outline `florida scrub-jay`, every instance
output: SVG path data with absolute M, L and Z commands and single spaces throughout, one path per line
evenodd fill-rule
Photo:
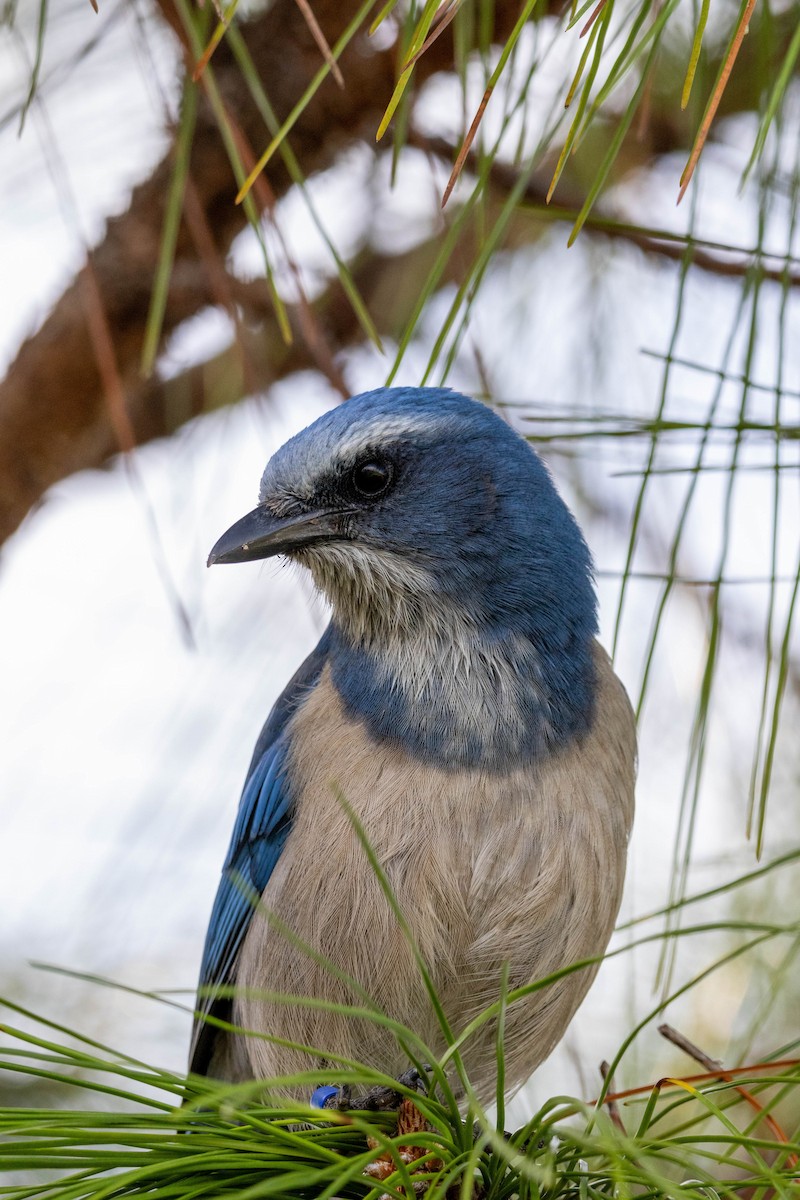
M 448 1018 L 456 1033 L 497 997 L 505 963 L 510 989 L 604 952 L 619 908 L 633 808 L 636 747 L 633 713 L 607 656 L 595 641 L 596 611 L 590 556 L 580 530 L 533 449 L 487 406 L 443 388 L 390 388 L 357 395 L 294 437 L 270 459 L 261 482 L 259 505 L 218 540 L 208 563 L 230 563 L 283 555 L 307 568 L 332 606 L 331 624 L 273 707 L 255 748 L 209 925 L 191 1056 L 193 1071 L 233 1080 L 283 1075 L 334 1064 L 277 1042 L 228 1034 L 202 1020 L 210 1012 L 243 1027 L 368 1063 L 392 1075 L 409 1065 L 392 1033 L 376 1023 L 257 997 L 264 990 L 361 1005 L 359 996 L 254 906 L 253 895 L 303 942 L 355 980 L 388 1015 L 414 1030 L 435 1052 L 443 1049 L 441 1032 L 413 957 L 340 799 L 356 812 L 424 957 Z M 567 975 L 508 1009 L 505 1024 L 506 1083 L 521 1085 L 557 1043 L 595 975 L 591 966 Z M 473 1085 L 484 1100 L 495 1093 L 495 1029 L 487 1023 L 466 1044 L 463 1057 Z M 214 990 L 233 986 L 241 990 L 232 1003 Z

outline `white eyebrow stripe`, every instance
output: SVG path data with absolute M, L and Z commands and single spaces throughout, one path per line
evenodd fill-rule
M 331 447 L 333 457 L 340 461 L 350 457 L 358 452 L 403 436 L 424 434 L 434 435 L 441 431 L 446 423 L 445 418 L 433 418 L 410 413 L 396 415 L 390 418 L 377 417 L 365 425 L 361 422 L 343 435 L 337 436 L 335 447 Z
M 374 414 L 370 420 L 361 419 L 343 432 L 337 427 L 316 431 L 316 436 L 306 441 L 307 430 L 291 441 L 270 460 L 262 478 L 259 495 L 261 502 L 268 502 L 277 515 L 282 515 L 299 499 L 305 503 L 312 497 L 321 479 L 330 471 L 348 467 L 362 452 L 373 450 L 378 453 L 381 448 L 404 437 L 434 438 L 448 427 L 448 417 L 416 413 L 403 413 L 389 416 Z M 292 452 L 287 459 L 282 452 L 286 448 Z M 346 405 L 335 412 L 346 412 Z

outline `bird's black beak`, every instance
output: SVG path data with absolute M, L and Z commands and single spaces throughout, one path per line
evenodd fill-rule
M 265 505 L 260 505 L 238 521 L 223 534 L 213 547 L 207 561 L 208 566 L 224 563 L 237 563 L 262 559 L 286 553 L 312 544 L 345 537 L 342 519 L 346 513 L 319 511 L 283 518 L 276 518 Z

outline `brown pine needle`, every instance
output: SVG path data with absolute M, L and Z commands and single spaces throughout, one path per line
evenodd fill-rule
M 578 37 L 582 38 L 587 34 L 609 0 L 598 0 L 598 2 L 581 31 Z
M 98 4 L 98 0 L 89 0 L 90 4 L 96 14 L 99 12 Z
M 460 148 L 452 171 L 442 197 L 441 208 L 445 207 L 450 196 L 461 173 L 494 88 L 488 87 L 484 94 L 474 118 Z
M 79 281 L 89 336 L 111 425 L 120 451 L 127 454 L 136 447 L 136 437 L 128 409 L 124 384 L 119 370 L 114 343 L 104 305 L 102 293 L 94 267 L 91 252 L 87 251 L 85 267 L 79 276 Z
M 779 1060 L 767 1061 L 736 1068 L 727 1068 L 725 1074 L 732 1079 L 740 1075 L 754 1074 L 755 1072 L 800 1068 L 800 1059 L 792 1058 Z M 661 1080 L 655 1085 L 651 1084 L 641 1085 L 608 1094 L 603 1098 L 603 1103 L 607 1104 L 644 1095 L 652 1091 L 654 1086 L 664 1086 L 670 1080 Z M 675 1083 L 686 1084 L 692 1084 L 708 1082 L 719 1079 L 719 1071 L 709 1071 L 689 1076 L 683 1076 Z
M 445 2 L 437 12 L 434 18 L 432 30 L 423 44 L 404 65 L 404 69 L 415 65 L 421 56 L 425 53 L 452 21 L 461 7 L 462 0 L 445 0 Z
M 192 177 L 187 175 L 183 200 L 183 210 L 188 230 L 207 275 L 211 293 L 219 307 L 228 313 L 233 325 L 235 342 L 246 388 L 253 394 L 257 389 L 257 375 L 243 335 L 242 324 L 230 277 L 225 267 L 224 259 L 215 243 L 213 234 Z
M 655 75 L 652 70 L 646 79 L 639 110 L 636 129 L 636 138 L 641 144 L 645 141 L 651 118 L 652 112 L 652 101 L 653 83 Z
M 255 152 L 245 133 L 228 104 L 223 101 L 224 112 L 244 170 L 253 172 L 256 160 Z M 252 187 L 252 193 L 259 215 L 271 212 L 276 203 L 276 198 L 266 176 L 262 173 L 255 178 Z
M 708 104 L 688 161 L 680 180 L 680 188 L 677 203 L 681 202 L 691 180 L 717 110 L 748 28 L 757 0 L 748 0 L 746 8 L 742 15 L 715 88 Z
M 344 90 L 345 82 L 341 70 L 322 31 L 310 5 L 307 0 L 295 0 L 321 53 L 339 87 Z
M 254 181 L 252 194 L 259 212 L 267 219 L 280 243 L 287 264 L 292 274 L 298 294 L 297 302 L 286 306 L 293 311 L 303 340 L 319 370 L 345 400 L 350 394 L 323 330 L 318 316 L 308 299 L 297 262 L 291 253 L 280 228 L 274 220 L 276 198 L 265 174 L 259 174 Z M 226 105 L 226 115 L 245 170 L 252 171 L 256 160 L 255 153 L 243 130 Z M 291 336 L 283 340 L 290 342 Z
M 233 0 L 224 13 L 215 7 L 219 14 L 220 19 L 202 55 L 195 65 L 192 75 L 193 82 L 198 82 L 212 56 L 223 37 L 235 13 L 239 0 Z

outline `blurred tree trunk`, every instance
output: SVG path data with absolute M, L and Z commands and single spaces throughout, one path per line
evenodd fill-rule
M 173 161 L 172 150 L 133 193 L 127 212 L 109 222 L 105 236 L 72 286 L 63 294 L 39 331 L 23 344 L 0 389 L 0 542 L 9 535 L 50 485 L 74 471 L 99 465 L 131 440 L 142 442 L 170 431 L 162 387 L 141 377 L 139 367 Z M 201 90 L 189 172 L 195 206 L 194 230 L 183 214 L 162 331 L 162 342 L 184 320 L 221 298 L 197 242 L 197 221 L 207 232 L 220 262 L 246 221 L 243 207 L 234 203 L 238 186 L 209 103 Z M 328 77 L 293 128 L 290 142 L 306 176 L 329 166 L 348 143 L 363 137 L 372 138 L 395 84 L 395 50 L 376 50 L 360 32 L 341 57 L 344 90 Z M 284 120 L 321 65 L 321 54 L 295 0 L 277 0 L 262 14 L 240 27 L 279 120 Z M 225 41 L 213 57 L 213 70 L 220 93 L 245 142 L 259 155 L 267 139 L 265 124 Z M 352 16 L 351 6 L 336 0 L 315 0 L 314 12 L 329 45 L 335 42 Z M 278 339 L 276 369 L 252 380 L 257 386 L 285 371 L 314 362 L 296 326 L 294 346 L 289 351 Z M 452 63 L 453 44 L 448 30 L 418 64 L 419 81 Z M 292 184 L 279 154 L 264 173 L 271 200 L 281 197 Z M 496 37 L 506 36 L 517 12 L 516 4 L 503 0 L 496 5 Z M 171 0 L 159 0 L 164 17 L 183 41 L 181 24 Z M 111 394 L 115 375 L 122 395 Z M 195 397 L 195 407 L 204 408 L 202 397 Z

